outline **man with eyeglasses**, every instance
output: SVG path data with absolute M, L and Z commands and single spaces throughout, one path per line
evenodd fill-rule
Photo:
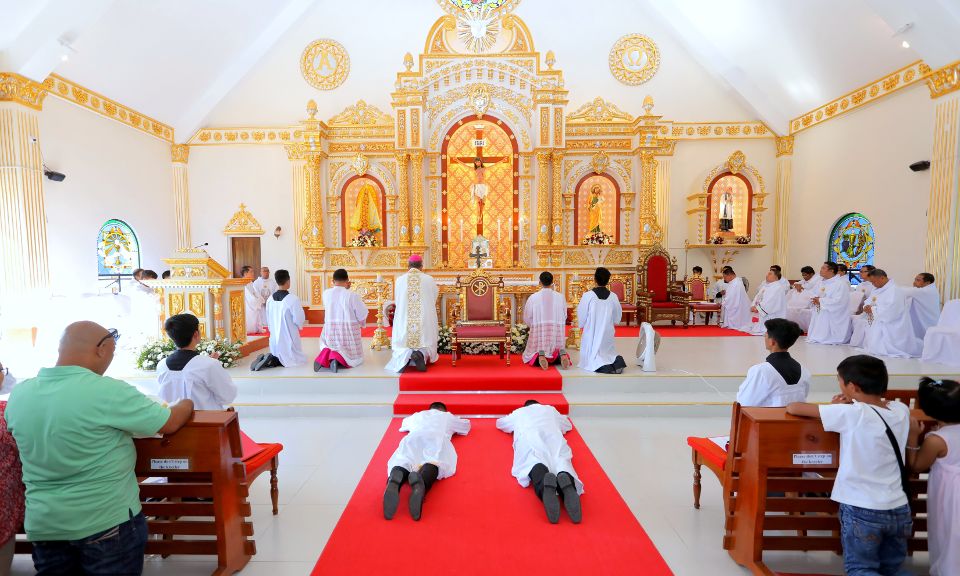
M 34 544 L 34 566 L 39 573 L 76 574 L 80 573 L 141 574 L 147 529 L 139 498 L 139 490 L 134 471 L 136 452 L 132 438 L 177 432 L 193 415 L 193 402 L 187 399 L 167 408 L 150 400 L 134 387 L 122 381 L 103 376 L 113 359 L 119 333 L 88 321 L 70 324 L 62 335 L 56 367 L 42 368 L 37 376 L 18 385 L 11 394 L 6 411 L 7 424 L 18 445 L 27 491 L 25 525 L 28 538 Z

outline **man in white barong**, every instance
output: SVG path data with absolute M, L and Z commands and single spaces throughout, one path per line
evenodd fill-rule
M 333 274 L 333 287 L 326 289 L 323 293 L 322 298 L 324 309 L 324 323 L 320 338 L 320 351 L 314 362 L 314 371 L 318 372 L 323 368 L 335 373 L 342 368 L 356 367 L 363 363 L 363 356 L 361 330 L 368 316 L 368 309 L 358 294 L 350 290 L 351 285 L 346 269 L 336 269 Z
M 269 332 L 269 354 L 259 356 L 251 365 L 251 370 L 256 371 L 277 366 L 292 367 L 303 365 L 307 360 L 302 350 L 300 330 L 305 323 L 305 314 L 300 299 L 289 291 L 291 280 L 288 270 L 280 269 L 274 274 L 278 289 L 268 300 L 266 312 Z
M 471 429 L 470 421 L 450 414 L 443 402 L 433 402 L 427 410 L 418 412 L 401 420 L 400 432 L 409 432 L 400 442 L 387 464 L 388 479 L 383 498 L 383 512 L 386 519 L 391 520 L 398 509 L 400 487 L 408 482 L 412 490 L 408 500 L 408 507 L 413 520 L 418 521 L 421 517 L 425 496 L 435 481 L 455 475 L 457 464 L 457 454 L 452 442 L 453 434 L 467 435 Z
M 923 271 L 915 277 L 912 289 L 908 289 L 907 293 L 911 297 L 910 308 L 911 320 L 915 335 L 922 340 L 925 336 L 928 328 L 937 325 L 939 318 L 941 301 L 934 275 Z
M 823 279 L 818 292 L 812 299 L 814 310 L 808 331 L 807 343 L 812 343 L 836 345 L 849 343 L 851 332 L 851 319 L 849 311 L 849 284 L 844 277 L 838 276 L 838 265 L 833 262 L 824 262 L 819 273 Z
M 547 270 L 539 275 L 540 290 L 529 297 L 524 305 L 523 321 L 529 328 L 529 335 L 522 357 L 524 363 L 533 366 L 538 366 L 546 371 L 551 364 L 560 364 L 563 369 L 571 367 L 571 360 L 565 349 L 565 327 L 567 315 L 567 303 L 565 297 L 553 289 L 553 275 Z
M 725 267 L 723 277 L 726 287 L 721 310 L 721 327 L 747 332 L 751 330 L 751 302 L 747 294 L 742 278 L 738 277 L 732 267 Z
M 160 399 L 171 405 L 185 398 L 192 400 L 196 410 L 224 410 L 237 397 L 237 387 L 215 353 L 212 357 L 199 353 L 197 347 L 200 341 L 199 319 L 192 314 L 185 313 L 172 316 L 165 321 L 164 331 L 178 349 L 157 364 L 157 374 Z
M 266 303 L 278 288 L 274 280 L 271 276 L 269 267 L 261 267 L 260 271 L 260 275 L 253 283 L 255 290 L 258 291 L 263 299 L 262 314 L 263 327 L 266 327 Z
M 768 272 L 764 283 L 759 290 L 752 303 L 751 312 L 757 315 L 758 321 L 751 324 L 749 332 L 754 335 L 764 335 L 766 331 L 766 321 L 774 318 L 783 319 L 786 315 L 786 306 L 789 288 L 786 281 L 782 279 L 780 266 L 772 267 Z
M 561 497 L 570 519 L 577 525 L 583 520 L 580 496 L 583 492 L 583 486 L 572 465 L 573 452 L 563 435 L 574 428 L 568 417 L 561 414 L 554 406 L 544 405 L 533 399 L 525 401 L 524 406 L 496 420 L 496 427 L 503 432 L 512 433 L 514 455 L 511 473 L 523 488 L 533 485 L 535 495 L 543 503 L 549 523 L 557 524 L 559 520 Z
M 812 297 L 819 293 L 819 287 L 822 279 L 811 266 L 804 266 L 801 270 L 801 280 L 794 283 L 790 290 L 787 302 L 787 308 L 786 319 L 796 322 L 803 331 L 807 331 L 813 311 Z
M 423 258 L 415 254 L 410 256 L 408 263 L 409 269 L 407 273 L 397 278 L 395 286 L 396 312 L 394 316 L 392 338 L 392 356 L 385 369 L 395 372 L 400 372 L 408 366 L 413 366 L 420 372 L 426 371 L 428 364 L 436 362 L 438 358 L 439 325 L 437 316 L 436 305 L 438 290 L 435 280 L 423 272 Z
M 888 277 L 884 270 L 878 268 L 871 271 L 869 278 L 875 288 L 863 309 L 868 321 L 868 326 L 864 338 L 863 347 L 866 352 L 872 355 L 889 356 L 903 358 L 920 358 L 924 342 L 915 335 L 910 316 L 906 292 L 898 287 Z
M 621 321 L 622 309 L 618 299 L 615 295 L 611 297 L 611 292 L 607 288 L 611 275 L 610 271 L 603 267 L 598 267 L 594 276 L 596 287 L 584 294 L 577 308 L 578 324 L 581 329 L 581 344 L 578 367 L 591 372 L 621 374 L 626 366 L 624 359 L 617 353 L 615 343 L 615 325 Z
M 765 347 L 770 353 L 763 363 L 752 366 L 748 371 L 746 378 L 739 388 L 736 401 L 743 406 L 754 407 L 784 407 L 791 402 L 806 402 L 812 375 L 798 362 L 792 358 L 788 351 L 802 334 L 800 327 L 794 322 L 779 317 L 765 321 Z
M 255 285 L 254 273 L 251 266 L 243 266 L 241 270 L 242 278 L 252 280 L 244 288 L 245 314 L 246 334 L 257 334 L 261 333 L 265 324 L 264 318 L 266 299 L 259 289 Z
M 863 265 L 860 270 L 861 281 L 853 290 L 854 295 L 851 300 L 851 309 L 854 302 L 858 300 L 857 308 L 851 316 L 851 337 L 848 345 L 856 347 L 862 347 L 868 326 L 868 316 L 863 313 L 863 306 L 867 303 L 868 299 L 873 292 L 875 288 L 870 279 L 870 272 L 877 268 L 871 265 Z

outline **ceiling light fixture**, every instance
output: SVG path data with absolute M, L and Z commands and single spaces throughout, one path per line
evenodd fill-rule
M 905 41 L 902 41 L 901 46 L 906 49 L 910 48 L 910 44 L 907 40 L 903 40 Z
M 58 43 L 60 47 L 60 58 L 62 62 L 67 62 L 71 54 L 77 52 L 70 43 L 68 39 L 64 38 L 58 39 Z

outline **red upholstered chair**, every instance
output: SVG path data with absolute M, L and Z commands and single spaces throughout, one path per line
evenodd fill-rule
M 693 490 L 695 510 L 700 508 L 701 485 L 701 467 L 705 466 L 714 473 L 722 485 L 724 481 L 724 476 L 728 466 L 733 466 L 730 462 L 731 454 L 728 449 L 729 445 L 736 445 L 737 436 L 739 432 L 737 425 L 741 408 L 740 404 L 735 402 L 732 409 L 730 434 L 726 449 L 722 448 L 709 438 L 703 437 L 687 437 L 687 443 L 691 448 L 694 473 Z
M 688 327 L 688 294 L 682 291 L 675 290 L 677 265 L 662 246 L 654 245 L 641 253 L 638 268 L 639 283 L 638 290 L 638 306 L 642 310 L 645 321 L 652 323 L 663 320 L 670 320 L 674 325 L 678 321 Z
M 633 275 L 628 275 L 616 274 L 611 276 L 611 279 L 608 285 L 608 289 L 617 296 L 621 306 L 626 325 L 629 326 L 631 317 L 637 318 L 638 312 L 638 307 L 634 295 L 634 280 Z
M 719 326 L 721 305 L 710 300 L 707 295 L 708 285 L 708 281 L 697 274 L 686 279 L 684 283 L 687 293 L 689 297 L 687 305 L 693 319 L 693 324 L 696 324 L 696 318 L 698 313 L 704 315 L 704 324 L 709 324 L 711 316 L 716 312 L 717 318 L 717 323 Z
M 255 479 L 262 473 L 268 470 L 270 471 L 270 491 L 273 515 L 277 515 L 279 494 L 278 485 L 278 474 L 279 454 L 283 449 L 283 445 L 279 443 L 257 443 L 240 430 L 242 458 L 245 470 L 247 487 L 252 485 Z M 232 407 L 227 410 L 233 411 Z
M 483 269 L 476 269 L 467 278 L 457 277 L 456 288 L 459 297 L 453 312 L 453 325 L 451 336 L 452 365 L 455 366 L 457 358 L 462 355 L 462 343 L 493 343 L 498 345 L 501 359 L 505 357 L 507 366 L 510 364 L 511 330 L 511 316 L 509 303 L 502 299 L 500 293 L 504 286 L 502 276 L 494 282 Z

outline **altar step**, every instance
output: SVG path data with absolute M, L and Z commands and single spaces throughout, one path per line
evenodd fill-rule
M 468 393 L 452 394 L 446 393 L 428 394 L 400 393 L 394 403 L 393 410 L 394 416 L 406 416 L 428 408 L 431 403 L 439 401 L 444 403 L 450 413 L 460 416 L 503 416 L 522 406 L 526 400 L 533 399 L 541 403 L 555 406 L 560 413 L 569 414 L 569 405 L 563 394 L 555 393 Z

